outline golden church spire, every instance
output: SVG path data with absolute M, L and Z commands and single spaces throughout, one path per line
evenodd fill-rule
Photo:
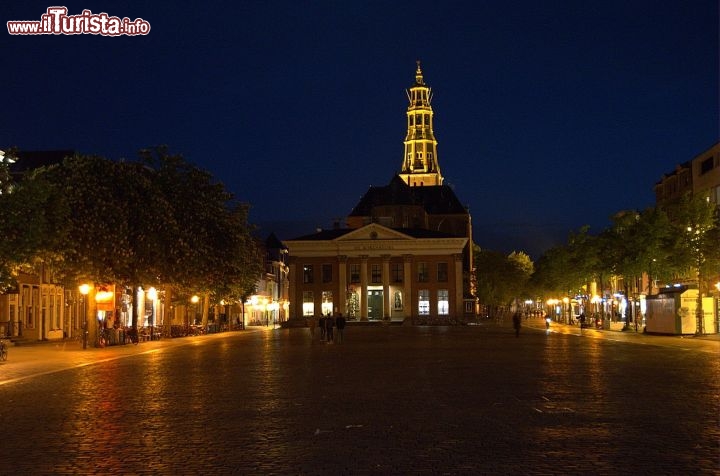
M 419 59 L 415 75 L 415 83 L 406 91 L 409 101 L 407 112 L 407 132 L 404 144 L 404 158 L 400 176 L 409 186 L 433 186 L 442 185 L 442 178 L 437 158 L 437 142 L 434 137 L 433 128 L 433 112 L 431 107 L 432 89 L 425 84 Z
M 417 65 L 416 74 L 416 84 L 420 85 L 424 85 L 424 82 L 421 68 L 420 64 L 420 60 L 415 61 Z

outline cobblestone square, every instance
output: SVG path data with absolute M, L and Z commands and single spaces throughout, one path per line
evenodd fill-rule
M 509 325 L 489 323 L 480 326 L 452 327 L 348 326 L 342 345 L 311 340 L 308 329 L 256 330 L 82 351 L 50 345 L 11 349 L 9 361 L 0 365 L 0 419 L 4 428 L 2 474 L 718 474 L 719 468 L 719 341 L 590 331 L 558 327 L 549 332 L 529 322 L 517 339 Z

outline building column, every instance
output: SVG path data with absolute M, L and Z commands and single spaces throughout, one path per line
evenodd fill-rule
M 342 313 L 346 316 L 347 279 L 347 255 L 338 255 L 338 281 L 337 285 L 338 293 L 337 306 L 336 311 Z
M 298 305 L 297 300 L 297 291 L 296 270 L 296 264 L 293 258 L 291 260 L 288 267 L 288 280 L 289 284 L 288 296 L 289 306 L 288 313 L 290 317 L 302 317 L 302 312 L 299 314 L 297 314 Z
M 455 254 L 454 256 L 455 280 L 455 317 L 460 317 L 464 315 L 464 306 L 463 283 L 463 270 L 462 261 L 463 257 L 462 254 Z
M 367 311 L 368 303 L 367 297 L 368 273 L 367 267 L 368 265 L 368 255 L 361 255 L 360 258 L 361 262 L 360 271 L 360 283 L 361 287 L 360 306 L 360 321 L 368 321 L 368 309 Z
M 382 255 L 382 274 L 383 296 L 383 320 L 391 320 L 392 312 L 391 304 L 390 287 L 390 255 Z
M 406 318 L 412 317 L 415 312 L 413 307 L 412 288 L 412 278 L 413 280 L 412 269 L 413 255 L 405 254 L 407 255 L 403 255 L 403 262 L 404 266 L 403 271 L 404 296 L 403 311 Z

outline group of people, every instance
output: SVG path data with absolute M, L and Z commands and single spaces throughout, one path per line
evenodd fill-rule
M 316 326 L 320 328 L 320 339 L 322 342 L 333 343 L 342 343 L 344 336 L 344 331 L 346 320 L 342 313 L 338 313 L 337 317 L 329 314 L 316 319 L 314 316 L 308 319 L 308 323 L 311 339 L 314 339 L 315 331 Z M 337 328 L 337 333 L 333 332 Z

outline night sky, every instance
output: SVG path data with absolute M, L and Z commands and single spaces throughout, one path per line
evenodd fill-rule
M 241 200 L 252 204 L 250 220 L 264 236 L 273 231 L 284 240 L 332 226 L 334 218 L 346 217 L 370 185 L 386 185 L 401 168 L 406 127 L 407 89 L 414 81 L 415 61 L 421 60 L 426 83 L 433 88 L 434 128 L 442 174 L 472 214 L 476 244 L 501 251 L 525 250 L 534 257 L 586 223 L 596 232 L 608 226 L 611 214 L 624 209 L 642 209 L 654 204 L 653 185 L 678 164 L 689 160 L 718 141 L 718 0 L 504 1 L 266 1 L 189 2 L 127 1 L 43 2 L 19 1 L 1 5 L 2 105 L 0 116 L 0 148 L 16 146 L 22 150 L 70 149 L 115 159 L 136 157 L 138 149 L 161 144 L 211 173 Z M 48 7 L 58 4 L 77 16 L 83 10 L 150 22 L 151 30 L 147 36 L 46 35 L 18 36 L 7 34 L 8 20 L 40 20 Z

